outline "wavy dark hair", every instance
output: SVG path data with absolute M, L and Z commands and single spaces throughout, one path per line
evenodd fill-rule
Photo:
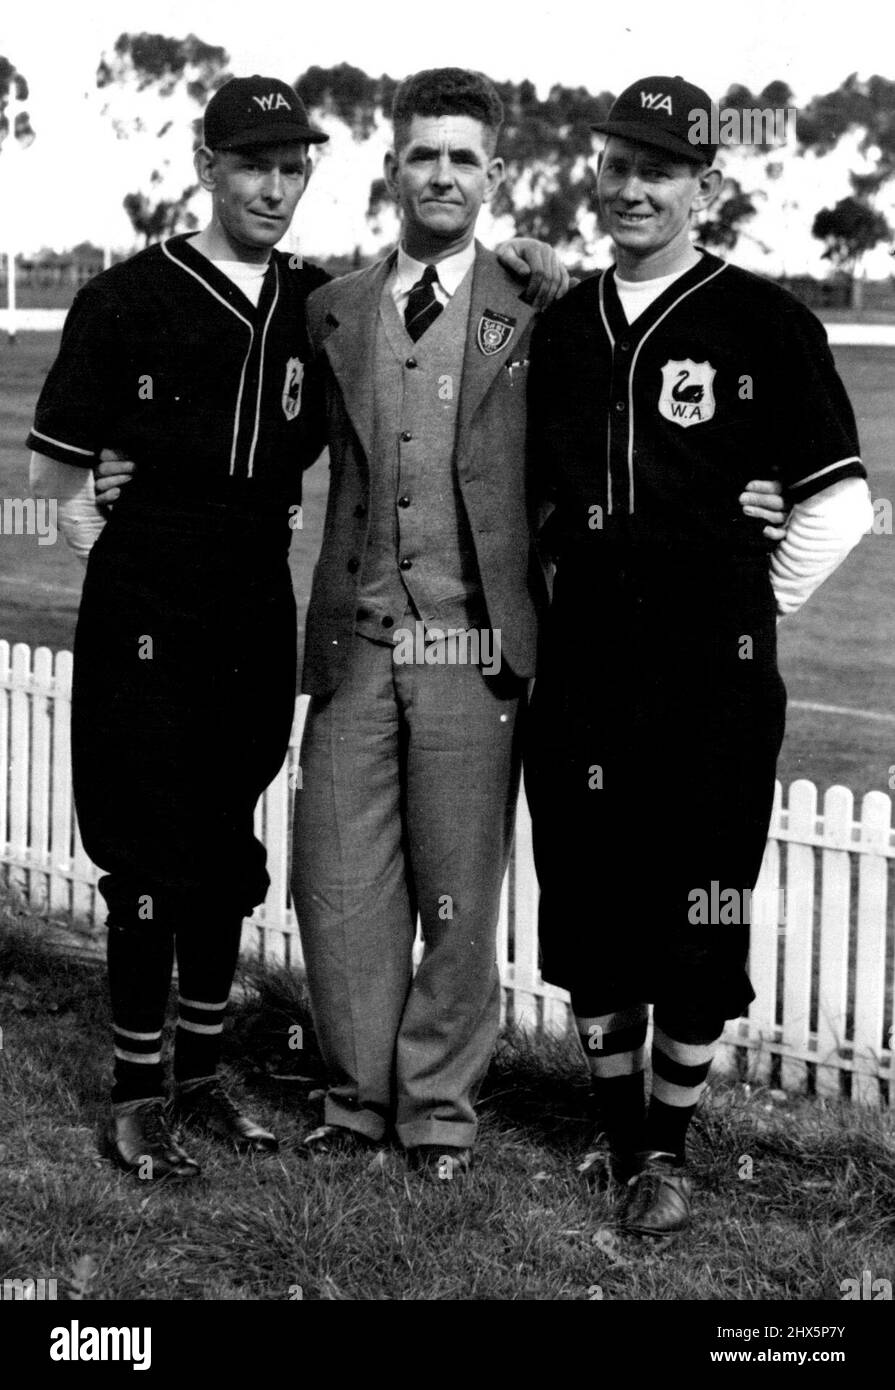
M 481 122 L 486 132 L 486 147 L 492 156 L 496 147 L 504 115 L 503 104 L 492 82 L 483 74 L 477 71 L 449 67 L 419 71 L 400 83 L 395 93 L 392 110 L 395 146 L 399 148 L 407 142 L 411 120 L 416 116 L 463 115 Z

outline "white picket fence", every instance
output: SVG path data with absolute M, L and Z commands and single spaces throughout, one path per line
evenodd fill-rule
M 800 1090 L 810 1073 L 817 1095 L 842 1095 L 844 1076 L 850 1074 L 850 1096 L 867 1104 L 893 1103 L 893 927 L 889 904 L 895 901 L 895 837 L 890 796 L 874 791 L 864 796 L 857 821 L 851 791 L 831 786 L 819 811 L 816 788 L 810 781 L 796 781 L 784 807 L 780 785 L 762 871 L 753 899 L 750 972 L 757 996 L 746 1017 L 728 1024 L 724 1062 L 758 1081 L 777 1080 L 785 1089 Z M 96 887 L 99 872 L 82 849 L 71 794 L 69 726 L 72 654 L 0 642 L 0 853 L 9 881 L 37 913 L 101 920 L 105 909 Z M 568 995 L 540 979 L 537 946 L 537 884 L 533 864 L 530 816 L 521 796 L 512 858 L 502 893 L 498 943 L 506 1019 L 527 1030 L 565 1031 L 569 1022 Z M 291 789 L 300 785 L 299 746 L 307 701 L 299 697 L 288 759 L 257 807 L 256 828 L 268 849 L 271 886 L 266 901 L 245 924 L 244 950 L 293 967 L 301 964 L 300 941 L 288 891 Z

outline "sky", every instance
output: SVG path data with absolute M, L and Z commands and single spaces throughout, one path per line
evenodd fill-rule
M 122 31 L 151 31 L 181 37 L 191 32 L 228 50 L 234 73 L 259 71 L 293 81 L 306 67 L 347 62 L 370 72 L 398 77 L 423 66 L 477 66 L 498 80 L 530 78 L 544 94 L 553 82 L 617 91 L 646 74 L 681 72 L 717 97 L 735 80 L 757 91 L 774 78 L 787 81 L 798 104 L 837 85 L 851 72 L 895 77 L 895 8 L 889 0 L 753 0 L 738 4 L 628 0 L 618 7 L 581 0 L 557 4 L 488 5 L 485 0 L 454 0 L 442 9 L 387 0 L 341 0 L 310 6 L 275 0 L 176 0 L 33 0 L 18 3 L 0 16 L 0 51 L 30 80 L 29 112 L 38 137 L 28 151 L 0 153 L 0 243 L 31 252 L 44 244 L 62 248 L 85 238 L 122 247 L 132 244 L 130 226 L 120 204 L 140 152 L 112 135 L 94 84 L 97 62 Z M 349 142 L 329 150 L 330 168 L 315 179 L 301 208 L 302 244 L 314 252 L 337 238 L 350 245 L 365 238 L 363 215 L 368 179 L 378 174 L 379 147 L 361 152 Z

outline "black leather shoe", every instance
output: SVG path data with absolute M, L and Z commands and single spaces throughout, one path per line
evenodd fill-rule
M 631 1175 L 633 1159 L 630 1153 L 625 1153 L 614 1147 L 605 1132 L 598 1132 L 583 1159 L 577 1166 L 577 1171 L 591 1188 L 597 1191 L 605 1191 L 615 1184 L 625 1184 Z
M 344 1126 L 329 1124 L 323 1124 L 306 1135 L 299 1143 L 299 1152 L 307 1156 L 326 1156 L 351 1155 L 372 1150 L 381 1147 L 381 1143 L 360 1131 Z
M 660 1151 L 643 1151 L 635 1155 L 635 1172 L 629 1181 L 630 1196 L 623 1223 L 626 1230 L 637 1234 L 661 1236 L 677 1233 L 687 1229 L 691 1220 L 691 1184 L 684 1168 L 671 1153 Z
M 198 1081 L 183 1083 L 176 1088 L 175 1117 L 186 1125 L 231 1144 L 240 1152 L 264 1153 L 275 1152 L 279 1146 L 276 1137 L 242 1112 L 218 1078 L 204 1078 Z
M 158 1097 L 114 1104 L 106 1137 L 114 1159 L 126 1171 L 136 1173 L 142 1180 L 155 1180 L 166 1178 L 190 1179 L 200 1175 L 200 1166 L 179 1144 L 172 1133 L 166 1117 L 164 1097 Z
M 425 1144 L 409 1148 L 406 1152 L 406 1159 L 408 1168 L 428 1180 L 438 1182 L 447 1182 L 468 1177 L 472 1171 L 474 1160 L 474 1154 L 471 1148 L 445 1145 Z

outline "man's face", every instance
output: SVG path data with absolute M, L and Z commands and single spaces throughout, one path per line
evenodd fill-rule
M 307 144 L 297 142 L 240 150 L 218 151 L 207 166 L 216 217 L 232 242 L 253 249 L 272 248 L 288 230 L 297 205 L 307 186 L 311 168 Z
M 399 149 L 386 155 L 385 171 L 387 186 L 402 210 L 406 232 L 449 243 L 460 242 L 472 236 L 481 206 L 496 192 L 503 174 L 503 161 L 490 155 L 486 141 L 488 133 L 481 122 L 467 116 L 447 115 L 436 117 L 413 116 L 405 141 Z
M 702 201 L 700 178 L 689 165 L 657 148 L 611 136 L 601 156 L 597 179 L 597 192 L 601 222 L 615 244 L 637 259 L 652 257 L 668 247 L 688 243 L 691 211 Z

